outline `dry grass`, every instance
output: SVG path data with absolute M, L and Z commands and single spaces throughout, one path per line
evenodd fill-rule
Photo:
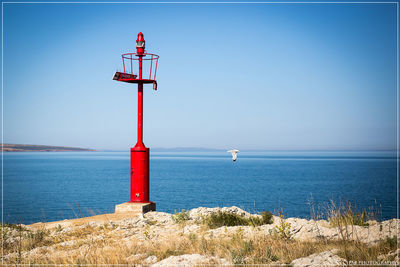
M 344 226 L 349 225 L 368 226 L 367 220 L 375 219 L 373 213 L 369 213 L 365 210 L 360 210 L 350 202 L 342 202 L 338 204 L 331 200 L 331 202 L 328 208 L 328 219 L 331 226 L 336 227 Z
M 259 234 L 249 238 L 245 237 L 241 228 L 233 234 L 225 238 L 215 238 L 205 231 L 196 234 L 192 233 L 184 235 L 180 233 L 175 234 L 164 240 L 156 239 L 150 235 L 144 240 L 137 240 L 131 239 L 127 242 L 121 242 L 121 237 L 115 234 L 114 228 L 109 225 L 102 227 L 94 227 L 86 226 L 64 234 L 61 229 L 57 229 L 52 232 L 41 229 L 35 232 L 16 226 L 9 227 L 5 229 L 13 229 L 18 231 L 19 240 L 12 246 L 5 246 L 5 255 L 12 252 L 14 256 L 8 259 L 8 263 L 71 264 L 132 264 L 139 263 L 148 256 L 154 255 L 161 260 L 173 255 L 191 254 L 195 253 L 205 255 L 218 257 L 227 259 L 236 264 L 262 264 L 275 262 L 284 263 L 289 263 L 295 259 L 338 247 L 340 256 L 350 261 L 376 261 L 379 254 L 386 254 L 395 249 L 397 245 L 396 240 L 388 240 L 369 247 L 364 244 L 348 240 L 309 242 L 302 242 L 283 238 L 278 235 L 271 235 Z M 37 253 L 25 254 L 36 247 Z M 61 245 L 68 241 L 75 241 L 66 246 Z M 133 255 L 142 255 L 135 258 L 126 259 Z M 54 235 L 57 231 L 61 233 Z
M 332 202 L 323 216 L 328 219 L 331 227 L 335 227 L 339 234 L 339 239 L 335 241 L 329 240 L 321 240 L 317 242 L 307 242 L 293 240 L 290 235 L 290 226 L 281 213 L 278 223 L 271 234 L 256 230 L 258 225 L 272 223 L 272 217 L 271 213 L 265 213 L 257 222 L 245 220 L 236 216 L 226 216 L 220 213 L 203 219 L 201 227 L 195 232 L 182 234 L 184 227 L 189 224 L 194 224 L 189 219 L 187 211 L 176 213 L 172 216 L 175 223 L 176 231 L 166 238 L 160 238 L 155 235 L 152 227 L 157 227 L 157 221 L 146 220 L 147 225 L 140 229 L 131 227 L 127 236 L 120 231 L 116 231 L 116 227 L 109 223 L 105 223 L 99 227 L 94 227 L 84 224 L 79 227 L 74 227 L 72 231 L 67 231 L 59 226 L 50 231 L 43 227 L 33 231 L 18 225 L 4 225 L 2 235 L 4 243 L 4 255 L 8 255 L 4 262 L 14 264 L 140 264 L 145 258 L 154 255 L 159 261 L 173 255 L 192 254 L 198 254 L 223 258 L 235 264 L 250 264 L 289 263 L 296 259 L 335 248 L 339 250 L 338 255 L 348 261 L 378 261 L 378 256 L 393 251 L 397 248 L 397 238 L 388 238 L 373 246 L 369 246 L 363 243 L 351 240 L 350 233 L 355 224 L 367 227 L 366 218 L 372 218 L 369 214 L 356 212 L 352 205 L 336 205 Z M 231 225 L 251 225 L 255 231 L 251 237 L 244 235 L 243 230 L 239 227 L 235 233 L 228 234 L 224 237 L 214 237 L 208 230 Z M 141 239 L 133 233 L 141 232 Z

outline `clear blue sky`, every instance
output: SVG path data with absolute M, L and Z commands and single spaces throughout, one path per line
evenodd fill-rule
M 144 33 L 147 51 L 160 55 L 158 74 L 158 91 L 153 91 L 150 86 L 145 87 L 144 100 L 144 143 L 150 147 L 192 147 L 257 149 L 394 149 L 396 145 L 396 4 L 4 4 L 4 143 L 60 145 L 86 147 L 98 149 L 127 149 L 136 143 L 137 86 L 111 80 L 115 70 L 122 68 L 121 53 L 135 52 L 135 41 L 139 30 Z

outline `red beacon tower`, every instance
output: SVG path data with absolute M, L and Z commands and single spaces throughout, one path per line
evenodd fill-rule
M 130 201 L 116 206 L 115 212 L 140 212 L 144 213 L 151 210 L 155 210 L 155 203 L 149 201 L 149 148 L 145 147 L 143 140 L 143 84 L 153 84 L 153 90 L 157 90 L 156 74 L 157 70 L 159 56 L 154 54 L 147 53 L 145 49 L 145 41 L 142 32 L 139 32 L 136 42 L 136 53 L 130 53 L 122 54 L 123 68 L 123 72 L 116 72 L 112 80 L 130 83 L 138 84 L 138 110 L 137 143 L 131 150 L 131 163 L 130 174 L 131 180 Z M 138 72 L 133 71 L 137 65 Z

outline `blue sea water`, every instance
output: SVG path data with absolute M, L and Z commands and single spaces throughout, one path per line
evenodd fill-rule
M 395 152 L 375 151 L 370 152 L 326 151 L 306 151 L 292 152 L 288 151 L 240 152 L 237 162 L 233 162 L 230 155 L 224 151 L 218 152 L 151 152 L 150 175 L 150 199 L 156 202 L 158 211 L 171 212 L 203 206 L 210 207 L 235 205 L 251 212 L 282 210 L 287 217 L 310 217 L 310 207 L 322 212 L 331 199 L 338 201 L 351 201 L 360 209 L 373 207 L 381 219 L 396 218 L 396 193 L 397 173 Z M 129 201 L 130 180 L 129 173 L 129 151 L 125 152 L 14 152 L 4 153 L 3 200 L 3 214 L 4 222 L 26 224 L 41 221 L 55 221 L 102 213 L 112 213 L 116 204 Z

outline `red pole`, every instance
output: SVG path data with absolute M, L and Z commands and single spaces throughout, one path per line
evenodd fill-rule
M 143 83 L 138 83 L 138 127 L 137 142 L 136 146 L 138 145 L 144 147 L 143 140 Z M 140 55 L 139 60 L 139 80 L 143 79 L 142 78 L 142 58 Z
M 144 203 L 149 202 L 149 149 L 144 146 L 143 141 L 143 82 L 141 82 L 142 78 L 142 59 L 144 51 L 144 39 L 142 33 L 139 33 L 138 37 L 137 46 L 137 55 L 139 56 L 139 60 L 138 105 L 138 127 L 137 142 L 134 148 L 131 148 L 131 202 L 135 202 Z

